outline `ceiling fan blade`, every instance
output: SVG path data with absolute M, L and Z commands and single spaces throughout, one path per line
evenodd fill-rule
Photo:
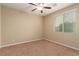
M 36 8 L 31 11 L 34 11 L 38 8 Z
M 28 3 L 31 5 L 38 6 L 33 3 Z
M 46 9 L 51 9 L 51 7 L 43 7 Z
M 41 10 L 41 13 L 43 13 L 43 10 Z

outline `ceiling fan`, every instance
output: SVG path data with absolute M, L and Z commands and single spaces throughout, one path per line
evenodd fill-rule
M 35 8 L 31 11 L 40 10 L 41 13 L 43 13 L 43 9 L 52 9 L 52 7 L 45 6 L 45 3 L 39 3 L 37 4 L 31 3 L 28 4 L 32 5 L 37 7 Z M 58 4 L 54 3 L 53 6 L 56 6 Z

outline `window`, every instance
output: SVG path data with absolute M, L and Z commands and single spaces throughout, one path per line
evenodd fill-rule
M 76 18 L 76 11 L 74 10 L 75 11 L 72 10 L 70 11 L 69 11 L 63 14 L 56 16 L 55 21 L 56 19 L 55 27 L 55 31 L 58 32 L 75 32 L 76 26 L 76 20 L 75 22 Z
M 64 16 L 60 15 L 56 17 L 56 31 L 58 32 L 62 32 L 63 28 L 62 30 L 63 22 L 63 17 Z

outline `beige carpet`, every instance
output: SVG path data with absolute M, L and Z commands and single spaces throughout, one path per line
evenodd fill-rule
M 0 49 L 0 55 L 5 56 L 76 56 L 74 55 L 78 56 L 79 55 L 79 51 L 74 50 L 60 45 L 54 43 L 44 40 L 40 40 L 38 41 L 27 43 L 21 44 L 13 46 L 7 47 Z

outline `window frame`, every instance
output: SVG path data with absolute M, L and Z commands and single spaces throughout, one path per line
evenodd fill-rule
M 75 31 L 71 32 L 65 32 L 66 33 L 72 33 L 77 32 L 77 8 L 73 8 L 75 9 L 68 10 L 59 14 L 58 12 L 55 16 L 54 14 L 54 20 L 55 18 L 54 23 L 54 32 L 57 32 L 55 28 L 56 28 L 56 17 L 62 15 L 63 17 L 63 23 L 62 28 L 62 32 L 60 32 L 60 33 L 64 32 L 64 21 L 65 21 L 64 17 L 65 19 L 64 15 L 69 12 L 75 12 L 76 13 L 75 18 Z

